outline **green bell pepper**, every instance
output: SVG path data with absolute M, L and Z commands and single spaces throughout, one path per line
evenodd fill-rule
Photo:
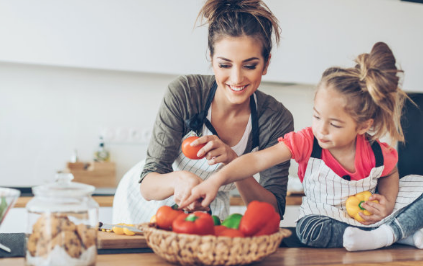
M 239 227 L 240 222 L 243 215 L 242 215 L 238 213 L 236 213 L 229 215 L 222 223 L 222 225 L 228 228 L 238 229 Z
M 215 215 L 212 215 L 213 220 L 215 227 L 217 225 L 221 225 L 221 221 L 219 217 Z

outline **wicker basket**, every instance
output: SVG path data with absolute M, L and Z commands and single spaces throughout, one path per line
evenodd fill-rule
M 169 262 L 184 265 L 241 265 L 250 263 L 260 260 L 270 254 L 274 253 L 280 245 L 282 239 L 291 235 L 290 231 L 286 229 L 280 229 L 279 232 L 270 235 L 255 237 L 237 238 L 180 234 L 150 227 L 148 223 L 141 224 L 148 245 L 152 248 L 155 253 Z

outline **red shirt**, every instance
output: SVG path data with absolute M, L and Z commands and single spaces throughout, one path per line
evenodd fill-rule
M 321 158 L 329 168 L 330 168 L 339 176 L 349 175 L 352 180 L 359 180 L 367 177 L 376 164 L 374 154 L 370 144 L 363 135 L 358 135 L 356 141 L 355 172 L 352 173 L 346 170 L 331 154 L 328 150 L 322 148 L 322 154 Z M 298 175 L 302 183 L 307 166 L 307 164 L 312 152 L 314 136 L 311 127 L 309 127 L 297 132 L 291 132 L 280 138 L 278 140 L 284 142 L 290 150 L 292 154 L 292 158 L 299 164 Z M 397 163 L 398 159 L 398 155 L 396 150 L 385 143 L 380 142 L 377 140 L 380 145 L 384 159 L 384 168 L 381 176 L 386 176 L 393 170 Z

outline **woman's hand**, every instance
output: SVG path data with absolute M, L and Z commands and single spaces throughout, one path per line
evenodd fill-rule
M 220 186 L 219 184 L 215 182 L 215 177 L 214 179 L 213 176 L 207 180 L 196 186 L 191 190 L 191 195 L 182 201 L 180 203 L 180 207 L 184 208 L 186 206 L 190 206 L 194 203 L 201 204 L 201 206 L 206 207 L 210 205 L 210 204 L 215 198 L 217 194 L 218 190 Z
M 369 200 L 362 204 L 362 207 L 369 211 L 373 215 L 364 215 L 361 211 L 359 214 L 365 221 L 361 224 L 368 225 L 373 224 L 381 220 L 391 214 L 393 210 L 395 203 L 394 201 L 393 203 L 388 201 L 385 196 L 378 194 L 373 194 L 369 199 Z M 380 203 L 371 202 L 371 200 L 378 200 L 379 202 Z
M 202 179 L 196 175 L 188 171 L 179 171 L 176 179 L 174 185 L 174 198 L 176 205 L 177 203 L 180 207 L 180 203 L 184 201 L 189 197 L 190 197 L 192 188 L 202 183 Z M 208 211 L 209 209 L 208 207 L 204 207 L 201 205 L 201 201 L 194 201 L 187 205 L 183 209 L 190 212 L 195 211 Z
M 213 165 L 219 163 L 227 164 L 234 160 L 234 159 L 238 157 L 236 153 L 231 148 L 215 135 L 206 135 L 208 136 L 203 136 L 196 140 L 192 142 L 193 146 L 201 144 L 207 144 L 198 152 L 197 156 L 200 157 L 204 155 L 207 160 L 209 165 Z

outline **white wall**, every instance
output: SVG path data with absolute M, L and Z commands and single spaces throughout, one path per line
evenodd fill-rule
M 98 143 L 98 137 L 105 128 L 132 128 L 151 129 L 166 86 L 175 76 L 171 75 L 139 73 L 41 66 L 18 64 L 0 63 L 0 186 L 31 186 L 51 181 L 56 171 L 63 170 L 74 149 L 78 150 L 79 160 L 90 161 Z M 293 113 L 296 119 L 296 127 L 301 128 L 309 124 L 313 86 L 286 86 L 279 84 L 265 83 L 260 87 L 264 91 L 273 95 L 287 106 Z M 111 150 L 111 160 L 117 163 L 117 177 L 120 178 L 134 164 L 145 157 L 147 143 L 121 143 L 106 143 L 107 148 Z
M 99 136 L 106 129 L 136 129 L 143 132 L 151 130 L 166 85 L 177 75 L 187 73 L 210 73 L 209 63 L 206 59 L 206 28 L 192 28 L 202 0 L 177 0 L 158 1 L 136 0 L 109 1 L 97 0 L 52 1 L 0 0 L 0 186 L 31 186 L 52 180 L 55 172 L 63 169 L 76 148 L 81 161 L 90 161 Z M 286 83 L 315 84 L 326 67 L 333 65 L 350 65 L 355 55 L 368 51 L 375 41 L 381 40 L 389 43 L 406 73 L 404 87 L 409 91 L 423 91 L 423 54 L 420 49 L 423 45 L 423 5 L 397 1 L 377 0 L 267 0 L 268 4 L 280 20 L 282 28 L 281 46 L 274 51 L 269 72 L 261 89 L 273 95 L 290 109 L 294 115 L 296 130 L 309 125 L 314 85 L 286 85 Z M 118 143 L 105 143 L 111 152 L 111 160 L 117 163 L 117 178 L 121 177 L 134 164 L 145 157 L 146 142 Z M 295 166 L 291 172 L 295 176 Z
M 58 1 L 48 0 L 0 0 L 0 61 L 50 65 L 121 70 L 154 73 L 179 74 L 208 72 L 208 63 L 205 59 L 206 54 L 207 27 L 193 28 L 196 16 L 204 0 L 162 0 L 158 1 L 144 0 L 89 0 Z M 420 49 L 423 45 L 423 5 L 409 2 L 380 0 L 265 0 L 278 18 L 282 28 L 282 44 L 273 54 L 273 66 L 265 80 L 277 82 L 290 82 L 312 84 L 316 83 L 324 69 L 333 65 L 350 66 L 354 57 L 358 54 L 369 51 L 376 41 L 385 41 L 390 45 L 406 73 L 404 88 L 409 91 L 423 91 L 423 78 L 420 73 L 423 68 L 423 54 Z
M 121 127 L 151 129 L 164 89 L 173 76 L 124 72 L 34 66 L 2 63 L 0 67 L 0 185 L 28 186 L 37 184 L 53 178 L 56 171 L 64 169 L 66 161 L 70 160 L 73 150 L 77 149 L 80 161 L 92 161 L 94 151 L 98 144 L 98 138 L 104 127 L 116 128 Z M 121 176 L 127 169 L 145 156 L 146 143 L 107 145 L 111 152 L 111 160 L 117 163 L 117 175 Z

